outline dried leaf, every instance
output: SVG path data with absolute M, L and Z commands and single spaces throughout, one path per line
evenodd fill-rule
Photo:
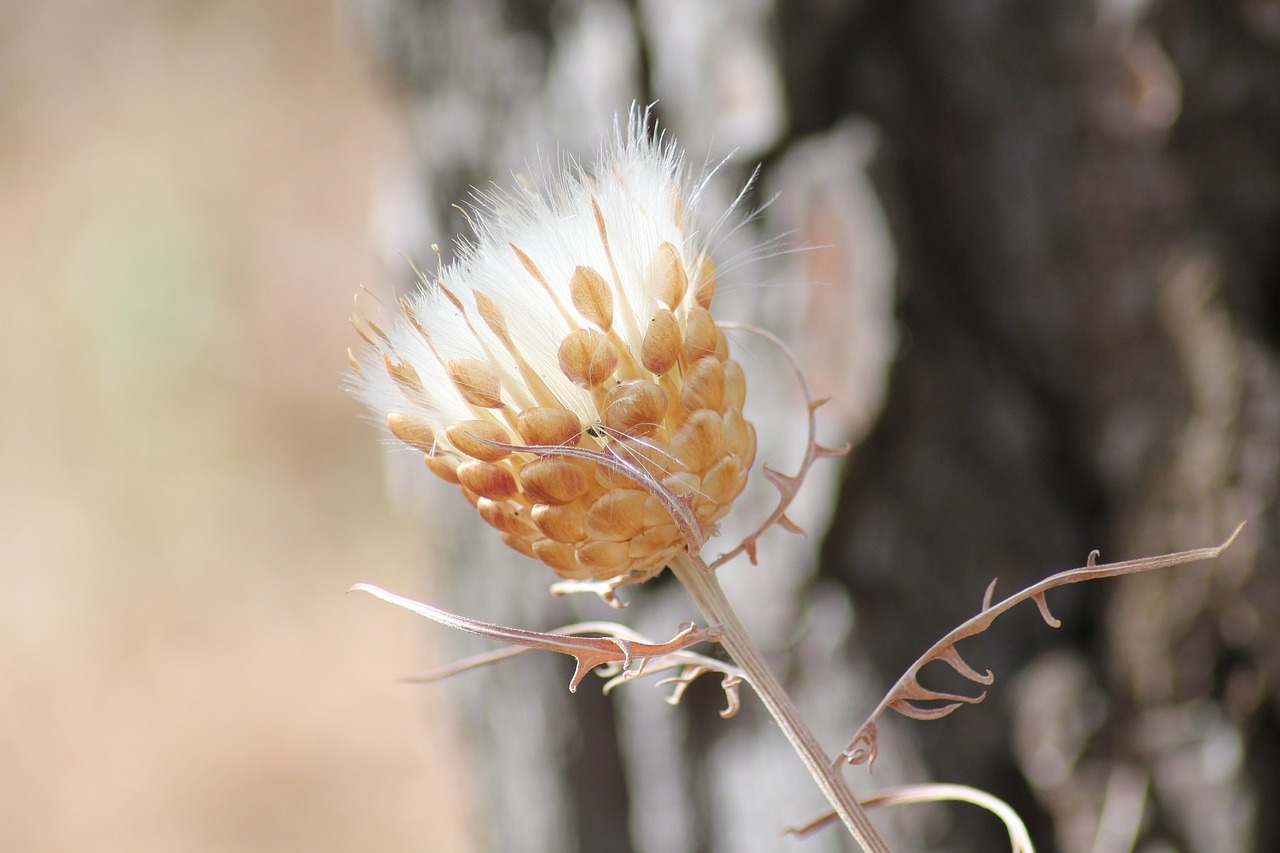
M 1103 565 L 1096 564 L 1097 552 L 1091 552 L 1084 567 L 1055 574 L 993 605 L 989 602 L 994 591 L 994 580 L 987 589 L 980 612 L 943 637 L 910 666 L 860 728 L 841 755 L 841 759 L 854 765 L 875 760 L 875 722 L 885 710 L 890 708 L 916 719 L 935 719 L 953 712 L 959 705 L 945 705 L 939 708 L 922 708 L 912 703 L 921 700 L 937 700 L 970 704 L 982 701 L 984 693 L 975 698 L 936 693 L 923 688 L 917 680 L 918 673 L 928 663 L 938 660 L 948 663 L 957 673 L 974 682 L 989 686 L 994 680 L 993 673 L 979 674 L 966 664 L 955 649 L 956 642 L 983 632 L 1002 614 L 1023 601 L 1034 601 L 1048 624 L 1056 628 L 1060 623 L 1049 612 L 1045 595 L 1048 590 L 1073 583 L 1137 573 L 1216 558 L 1232 545 L 1245 526 L 1242 522 L 1226 541 L 1217 546 Z
M 366 592 L 382 600 L 409 610 L 446 626 L 513 645 L 559 652 L 574 657 L 578 665 L 570 682 L 570 692 L 574 691 L 587 673 L 599 666 L 619 662 L 624 669 L 631 666 L 634 661 L 643 662 L 683 650 L 700 642 L 717 640 L 719 635 L 717 629 L 701 629 L 691 623 L 683 628 L 670 642 L 655 644 L 635 640 L 633 634 L 620 625 L 607 637 L 584 637 L 553 633 L 543 633 L 501 626 L 462 616 L 391 593 L 379 587 L 367 584 L 357 584 L 350 590 Z M 473 662 L 467 668 L 480 664 Z
M 766 330 L 746 324 L 721 322 L 719 327 L 739 329 L 759 335 L 775 345 L 782 353 L 792 368 L 806 402 L 808 421 L 805 454 L 795 475 L 787 475 L 766 466 L 762 466 L 762 475 L 779 490 L 779 501 L 773 510 L 759 526 L 732 549 L 719 555 L 709 566 L 713 570 L 744 552 L 754 566 L 757 562 L 757 542 L 762 534 L 776 523 L 792 533 L 804 533 L 786 517 L 786 513 L 814 462 L 820 458 L 832 458 L 844 455 L 850 448 L 834 449 L 821 446 L 816 441 L 816 411 L 827 399 L 814 399 L 805 376 L 794 354 L 781 339 Z

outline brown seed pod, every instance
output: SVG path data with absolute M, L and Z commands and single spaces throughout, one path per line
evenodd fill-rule
M 405 395 L 422 394 L 424 390 L 419 376 L 414 368 L 408 362 L 394 361 L 384 353 L 383 358 L 384 366 L 389 376 Z
M 567 577 L 583 577 L 588 576 L 589 572 L 583 571 L 574 558 L 575 548 L 571 545 L 546 539 L 535 539 L 532 545 L 532 549 L 538 558 L 561 574 Z
M 558 350 L 559 365 L 564 375 L 577 385 L 587 389 L 594 388 L 613 374 L 618 362 L 618 354 L 608 339 L 601 333 L 591 329 L 577 329 L 565 337 Z
M 630 490 L 616 490 L 605 493 L 595 501 L 583 516 L 583 528 L 588 537 L 599 540 L 622 541 L 631 539 L 643 529 L 644 506 L 648 494 L 642 491 Z
M 506 324 L 505 317 L 492 298 L 479 291 L 475 291 L 474 296 L 478 312 L 485 323 L 500 341 L 510 349 L 513 345 Z
M 605 332 L 609 331 L 612 325 L 614 306 L 612 293 L 608 283 L 595 269 L 585 266 L 578 266 L 571 277 L 570 284 L 571 298 L 574 306 L 582 316 Z
M 745 454 L 748 443 L 747 423 L 743 417 L 741 411 L 730 406 L 726 410 L 722 420 L 724 434 L 723 438 L 725 451 L 741 457 Z
M 746 426 L 746 434 L 747 432 L 746 446 L 742 454 L 738 454 L 740 462 L 744 470 L 749 469 L 754 463 L 756 452 L 756 433 L 754 425 L 747 421 Z
M 582 430 L 581 423 L 578 417 L 566 409 L 555 407 L 531 407 L 519 413 L 517 420 L 518 429 L 525 442 L 532 445 L 552 445 L 575 446 L 579 443 Z
M 530 462 L 521 469 L 520 479 L 526 493 L 534 502 L 557 506 L 570 503 L 586 493 L 590 484 L 587 476 L 582 467 L 567 458 L 546 457 Z
M 730 353 L 728 341 L 723 329 L 717 325 L 716 332 L 716 340 L 715 355 L 718 360 L 723 362 L 728 360 Z
M 681 349 L 681 340 L 679 323 L 672 311 L 664 308 L 658 310 L 652 318 L 643 338 L 641 349 L 641 361 L 645 368 L 658 375 L 664 375 L 677 362 Z
M 706 500 L 718 505 L 729 505 L 740 493 L 745 481 L 739 460 L 735 455 L 728 454 L 708 470 L 702 479 L 702 489 Z
M 493 446 L 485 441 L 511 445 L 511 437 L 504 427 L 490 421 L 478 420 L 468 420 L 455 423 L 445 430 L 451 444 L 458 450 L 475 459 L 486 462 L 495 462 L 510 455 L 510 451 Z
M 686 323 L 684 346 L 685 361 L 691 364 L 704 357 L 716 355 L 717 327 L 709 311 L 701 307 L 690 310 Z
M 746 388 L 745 376 L 740 365 L 735 360 L 728 360 L 723 363 L 724 387 L 724 397 L 723 401 L 726 409 L 734 409 L 741 410 L 745 402 Z
M 531 558 L 537 559 L 537 555 L 532 548 L 532 540 L 523 536 L 504 532 L 501 536 L 502 541 L 509 547 Z
M 716 289 L 716 272 L 714 263 L 709 256 L 704 255 L 699 265 L 694 291 L 695 302 L 704 309 L 710 308 Z
M 494 367 L 486 362 L 474 359 L 463 358 L 450 360 L 447 364 L 447 370 L 459 392 L 468 403 L 483 408 L 497 408 L 501 406 L 501 388 L 499 375 Z
M 677 248 L 668 241 L 659 245 L 650 269 L 651 286 L 660 301 L 668 308 L 673 309 L 679 306 L 685 295 L 688 285 L 688 279 Z
M 695 362 L 686 374 L 680 397 L 680 406 L 687 411 L 701 409 L 720 410 L 725 390 L 725 373 L 719 361 L 713 357 L 705 357 Z
M 678 527 L 673 523 L 668 522 L 648 529 L 632 539 L 629 544 L 628 553 L 632 559 L 638 559 L 654 555 L 669 548 L 678 542 L 681 537 Z
M 670 512 L 665 505 L 654 496 L 650 495 L 646 497 L 642 517 L 643 525 L 648 528 L 673 522 Z
M 554 541 L 566 543 L 575 543 L 585 538 L 582 513 L 568 507 L 543 504 L 535 504 L 532 510 L 532 521 L 543 534 Z
M 724 432 L 722 420 L 716 412 L 708 409 L 699 409 L 691 414 L 681 425 L 671 439 L 670 446 L 672 454 L 681 460 L 691 471 L 702 472 L 719 460 L 724 454 L 722 447 Z
M 476 460 L 466 460 L 457 467 L 457 475 L 462 486 L 479 496 L 498 501 L 502 501 L 512 497 L 519 492 L 515 478 L 507 468 L 487 462 Z
M 633 436 L 651 436 L 663 422 L 667 406 L 667 395 L 657 384 L 644 380 L 631 380 L 615 386 L 606 396 L 602 408 L 602 419 L 605 426 L 613 431 Z
M 435 451 L 435 435 L 430 426 L 411 415 L 392 411 L 387 417 L 388 426 L 392 434 L 401 441 L 428 454 Z
M 678 497 L 682 497 L 699 493 L 701 489 L 701 479 L 697 474 L 690 472 L 681 472 L 668 476 L 661 481 L 663 485 Z
M 476 507 L 482 519 L 495 528 L 502 532 L 515 534 L 527 537 L 536 534 L 537 530 L 532 523 L 525 518 L 521 517 L 519 504 L 508 501 L 501 502 L 482 497 L 478 500 Z
M 429 454 L 424 456 L 426 467 L 443 480 L 456 484 L 460 483 L 457 472 L 460 461 L 457 457 L 450 454 Z
M 606 579 L 613 576 L 629 559 L 629 543 L 625 541 L 621 542 L 605 541 L 590 541 L 576 548 L 576 556 L 578 564 L 589 571 L 596 579 Z

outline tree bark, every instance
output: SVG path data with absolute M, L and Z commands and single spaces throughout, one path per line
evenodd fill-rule
M 1049 601 L 1064 627 L 1052 631 L 1029 606 L 962 648 L 973 665 L 997 674 L 986 702 L 938 721 L 886 725 L 875 779 L 850 769 L 859 791 L 898 781 L 964 782 L 992 791 L 1019 808 L 1043 851 L 1154 849 L 1233 851 L 1280 849 L 1280 637 L 1270 622 L 1280 610 L 1274 538 L 1280 442 L 1280 12 L 1267 0 L 1171 0 L 1149 4 L 788 0 L 784 2 L 385 0 L 349 6 L 380 70 L 403 103 L 409 151 L 380 219 L 389 250 L 428 265 L 466 221 L 449 208 L 479 188 L 563 154 L 589 158 L 631 100 L 648 103 L 697 164 L 739 150 L 710 186 L 727 205 L 758 160 L 763 166 L 751 199 L 780 198 L 749 227 L 716 247 L 723 258 L 784 230 L 810 251 L 765 257 L 751 272 L 727 270 L 718 316 L 760 321 L 794 343 L 821 396 L 824 443 L 855 442 L 846 466 L 818 470 L 794 516 L 823 547 L 775 531 L 764 542 L 761 567 L 729 564 L 722 581 L 833 754 L 901 671 L 938 637 L 976 611 L 991 577 L 1007 592 L 1083 561 L 1093 547 L 1108 561 L 1217 543 L 1247 517 L 1247 536 L 1217 563 L 1055 591 Z M 752 706 L 728 723 L 714 716 L 723 697 L 701 684 L 674 710 L 638 684 L 600 698 L 589 681 L 571 698 L 554 663 L 526 658 L 455 682 L 474 728 L 488 848 L 555 851 L 776 850 L 776 830 L 821 805 L 794 759 Z M 603 611 L 545 595 L 550 574 L 500 547 L 455 496 L 438 492 L 430 510 L 453 610 L 538 630 Z M 1007 842 L 993 818 L 964 806 L 875 814 L 899 849 L 992 850 Z M 746 338 L 733 341 L 760 363 L 750 382 L 765 462 L 785 470 L 798 452 L 793 387 L 778 360 Z M 678 590 L 661 580 L 636 590 L 622 619 L 661 635 L 690 613 Z M 805 849 L 849 849 L 833 831 Z

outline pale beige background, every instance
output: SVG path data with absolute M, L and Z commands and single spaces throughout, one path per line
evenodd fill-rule
M 396 115 L 327 3 L 65 1 L 0 4 L 0 596 L 0 846 L 11 851 L 468 850 L 466 784 L 440 692 L 394 681 L 430 662 L 431 627 L 343 590 L 360 579 L 428 596 L 431 573 L 412 521 L 387 509 L 375 436 L 340 390 L 352 293 L 382 275 L 368 235 L 370 199 L 396 144 Z

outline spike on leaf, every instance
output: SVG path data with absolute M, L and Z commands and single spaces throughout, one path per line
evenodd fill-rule
M 786 518 L 786 513 L 813 464 L 818 458 L 832 458 L 844 455 L 850 448 L 836 449 L 820 446 L 816 439 L 816 410 L 827 402 L 828 398 L 814 398 L 804 374 L 794 354 L 781 339 L 766 330 L 746 324 L 721 322 L 720 327 L 743 330 L 764 338 L 780 350 L 790 366 L 806 402 L 807 416 L 807 432 L 805 455 L 795 475 L 787 475 L 762 465 L 763 476 L 780 491 L 778 503 L 762 523 L 732 549 L 719 555 L 710 565 L 712 571 L 742 553 L 746 553 L 752 564 L 757 564 L 757 542 L 761 535 L 775 524 L 796 533 L 793 522 Z
M 780 516 L 777 523 L 785 530 L 791 533 L 807 537 L 806 531 L 790 519 L 785 514 Z
M 1040 593 L 1032 596 L 1031 597 L 1037 606 L 1042 617 L 1047 624 L 1053 628 L 1057 628 L 1061 626 L 1060 620 L 1053 616 L 1048 606 L 1047 600 L 1044 594 Z
M 997 584 L 997 578 L 993 578 L 985 590 L 982 603 L 981 612 L 987 611 L 990 607 Z

